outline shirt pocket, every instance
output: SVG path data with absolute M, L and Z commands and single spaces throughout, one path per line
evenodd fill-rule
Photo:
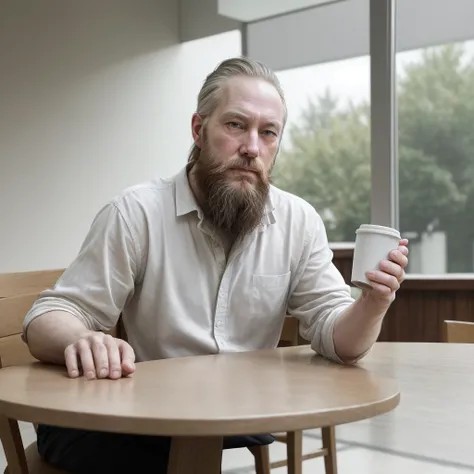
M 252 274 L 252 288 L 250 302 L 251 310 L 254 316 L 261 317 L 276 317 L 286 312 L 289 288 L 291 276 L 291 271 L 283 274 Z

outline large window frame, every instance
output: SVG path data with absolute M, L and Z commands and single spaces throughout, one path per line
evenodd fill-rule
M 398 228 L 399 218 L 398 185 L 397 127 L 396 92 L 396 0 L 370 0 L 369 18 L 370 56 L 371 101 L 371 223 L 381 225 Z M 248 23 L 243 23 L 241 28 L 242 52 L 244 56 L 248 55 Z

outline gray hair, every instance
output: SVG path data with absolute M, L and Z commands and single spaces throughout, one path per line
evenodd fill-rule
M 237 57 L 225 60 L 218 65 L 206 78 L 198 96 L 196 113 L 204 117 L 204 121 L 214 113 L 218 106 L 222 87 L 226 80 L 239 76 L 263 79 L 275 87 L 283 103 L 285 112 L 284 119 L 284 125 L 287 118 L 287 111 L 284 93 L 277 76 L 268 66 L 258 61 L 245 57 Z M 200 150 L 194 143 L 189 154 L 188 160 L 190 165 L 194 164 L 198 159 Z

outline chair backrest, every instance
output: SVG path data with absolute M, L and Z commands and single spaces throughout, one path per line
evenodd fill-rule
M 41 291 L 53 286 L 64 271 L 64 269 L 52 269 L 54 270 L 34 271 L 0 274 L 0 368 L 12 365 L 27 363 L 35 360 L 31 355 L 26 344 L 21 340 L 22 326 L 24 318 Z
M 3 298 L 27 294 L 38 293 L 53 286 L 64 271 L 64 269 L 53 269 L 55 270 L 34 271 L 0 274 L 0 298 Z
M 0 368 L 14 365 L 18 365 L 30 362 L 36 360 L 30 353 L 26 344 L 22 341 L 21 337 L 23 320 L 26 314 L 40 294 L 38 293 L 34 293 L 23 295 L 10 297 L 0 299 Z
M 470 322 L 450 320 L 444 320 L 444 338 L 445 342 L 452 343 L 474 343 L 474 322 Z
M 291 346 L 295 346 L 299 344 L 299 321 L 295 318 L 288 315 L 285 319 L 280 338 L 279 347 Z
M 6 298 L 10 296 L 16 296 L 34 293 L 39 293 L 44 290 L 52 287 L 63 273 L 65 269 L 52 270 L 45 270 L 29 272 L 9 273 L 4 273 L 0 274 L 0 298 Z
M 28 274 L 6 274 L 0 275 L 0 368 L 28 363 L 36 360 L 30 353 L 28 348 L 21 338 L 23 321 L 26 314 L 38 297 L 41 291 L 53 285 L 61 273 L 49 272 L 45 275 L 40 272 L 25 272 Z M 27 462 L 20 431 L 17 422 L 3 417 L 0 421 L 0 437 L 8 463 L 6 472 L 27 472 Z M 35 467 L 29 466 L 34 472 L 55 473 L 61 472 L 41 462 L 41 466 L 35 463 Z M 37 430 L 37 425 L 33 423 L 34 429 Z

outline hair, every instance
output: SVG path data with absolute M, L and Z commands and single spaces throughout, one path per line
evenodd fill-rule
M 267 66 L 261 62 L 245 57 L 235 57 L 223 61 L 207 76 L 201 89 L 198 96 L 196 113 L 202 116 L 205 124 L 207 120 L 214 112 L 218 106 L 222 87 L 228 79 L 235 77 L 247 77 L 263 79 L 275 87 L 281 99 L 285 109 L 284 124 L 286 123 L 287 115 L 286 102 L 283 90 L 275 73 Z M 189 154 L 189 167 L 196 162 L 200 153 L 200 148 L 194 143 Z

